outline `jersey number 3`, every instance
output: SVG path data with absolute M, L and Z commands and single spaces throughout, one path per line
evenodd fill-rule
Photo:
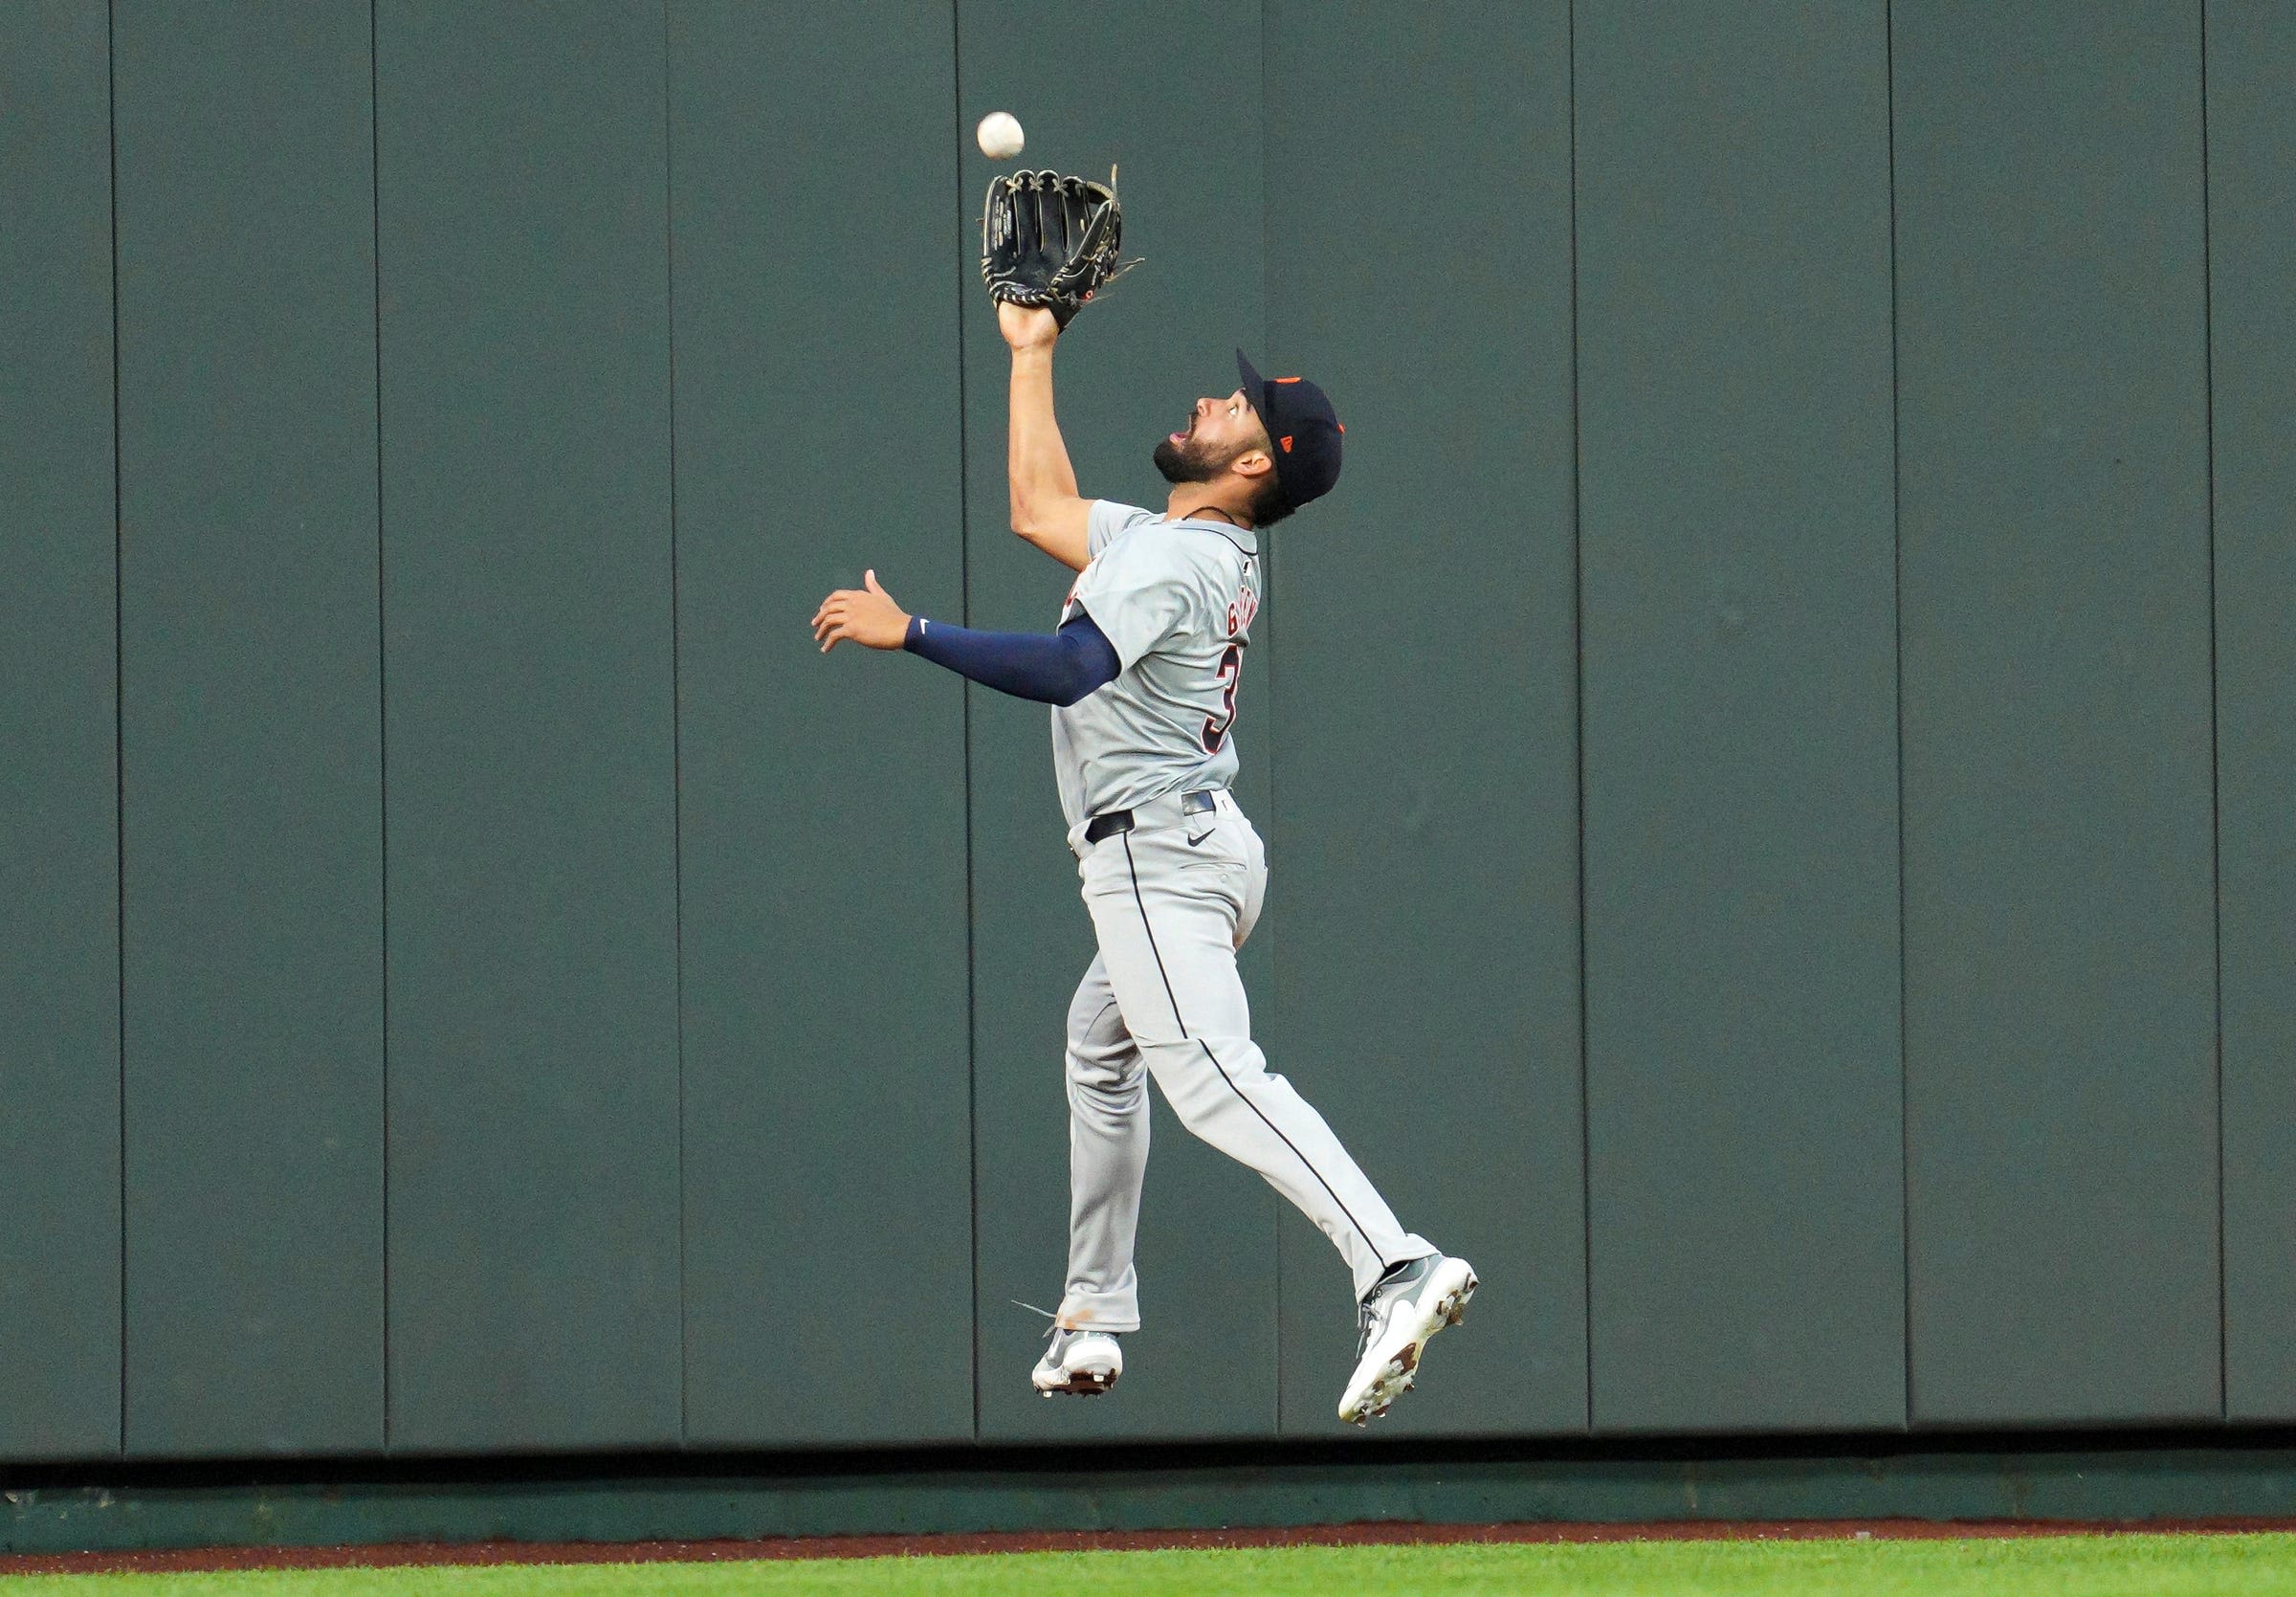
M 1234 722 L 1236 714 L 1236 700 L 1244 644 L 1232 641 L 1223 651 L 1214 678 L 1225 684 L 1222 695 L 1222 707 L 1219 714 L 1205 718 L 1202 737 L 1203 746 L 1207 753 L 1218 753 Z

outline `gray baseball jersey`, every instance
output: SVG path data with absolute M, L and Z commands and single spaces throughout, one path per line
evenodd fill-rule
M 1150 1128 L 1144 1078 L 1152 1075 L 1187 1129 L 1258 1172 L 1324 1232 L 1346 1261 L 1358 1299 L 1394 1264 L 1436 1252 L 1404 1228 L 1317 1112 L 1268 1062 L 1252 1037 L 1236 955 L 1257 918 L 1268 876 L 1265 846 L 1229 790 L 1238 766 L 1232 730 L 1241 661 L 1262 591 L 1255 535 L 1216 520 L 1162 521 L 1147 510 L 1095 500 L 1089 515 L 1089 560 L 1062 613 L 1088 612 L 1119 654 L 1120 675 L 1074 705 L 1051 712 L 1055 760 L 1064 810 L 1099 949 L 1071 1001 L 1067 1053 L 1071 1192 L 1069 1269 L 1059 1322 L 1123 1332 L 1140 1324 L 1134 1246 Z M 1118 809 L 1133 811 L 1131 828 L 1088 844 L 1086 820 Z M 1211 810 L 1183 811 L 1181 794 L 1214 788 Z
M 1254 533 L 1213 519 L 1163 521 L 1147 509 L 1096 499 L 1089 510 L 1088 562 L 1063 608 L 1063 624 L 1083 609 L 1112 643 L 1123 667 L 1117 678 L 1071 706 L 1051 710 L 1055 769 L 1064 814 L 1072 833 L 1092 815 L 1135 807 L 1171 792 L 1231 787 L 1238 765 L 1231 727 L 1243 657 L 1261 595 L 1261 566 Z

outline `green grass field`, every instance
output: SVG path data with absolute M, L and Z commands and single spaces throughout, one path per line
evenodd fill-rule
M 1347 1597 L 1542 1593 L 1590 1597 L 1760 1597 L 1808 1593 L 2135 1597 L 2296 1592 L 2296 1535 L 2129 1536 L 2002 1540 L 1643 1542 L 1096 1552 L 751 1563 L 419 1567 L 218 1574 L 23 1576 L 0 1582 L 5 1597 L 491 1597 L 764 1594 L 897 1594 L 902 1597 L 1091 1593 L 1097 1597 L 1340 1593 Z

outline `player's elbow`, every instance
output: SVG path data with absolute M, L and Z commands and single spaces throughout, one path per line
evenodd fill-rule
M 1113 648 L 1086 616 L 1066 626 L 1060 635 L 1060 654 L 1051 701 L 1062 707 L 1071 707 L 1111 681 L 1120 673 L 1120 662 Z
M 1060 707 L 1071 707 L 1087 698 L 1102 684 L 1080 668 L 1071 668 L 1063 674 L 1054 686 L 1051 702 Z

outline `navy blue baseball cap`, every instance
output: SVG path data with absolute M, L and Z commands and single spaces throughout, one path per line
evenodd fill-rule
M 1294 376 L 1264 380 L 1239 347 L 1236 358 L 1245 396 L 1259 415 L 1274 447 L 1273 460 L 1280 492 L 1290 507 L 1296 508 L 1327 493 L 1337 481 L 1341 465 L 1341 437 L 1345 431 L 1324 390 L 1307 379 Z

